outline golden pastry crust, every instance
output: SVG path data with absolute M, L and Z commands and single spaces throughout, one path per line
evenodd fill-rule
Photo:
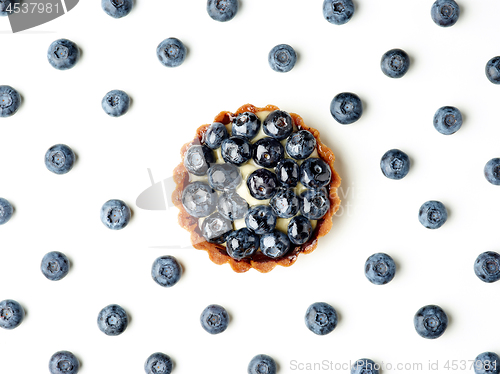
M 339 209 L 340 201 L 337 190 L 342 180 L 334 168 L 335 156 L 331 150 L 321 142 L 319 131 L 306 125 L 299 115 L 290 113 L 296 127 L 300 130 L 309 130 L 317 140 L 317 150 L 319 157 L 329 164 L 332 174 L 329 191 L 330 208 L 324 217 L 317 221 L 316 227 L 309 241 L 302 245 L 293 245 L 288 253 L 281 257 L 276 259 L 269 258 L 259 251 L 250 257 L 238 261 L 228 255 L 224 246 L 207 242 L 202 235 L 198 226 L 198 218 L 190 216 L 185 210 L 182 203 L 182 192 L 189 183 L 189 174 L 184 165 L 184 156 L 188 148 L 193 144 L 203 143 L 204 135 L 209 124 L 202 125 L 197 130 L 194 139 L 181 148 L 181 162 L 174 170 L 174 180 L 177 186 L 172 195 L 172 201 L 179 210 L 178 220 L 181 227 L 190 232 L 192 245 L 197 249 L 206 251 L 211 261 L 219 265 L 229 263 L 234 272 L 243 273 L 253 268 L 263 273 L 271 271 L 278 265 L 287 267 L 293 264 L 301 253 L 307 254 L 313 252 L 317 247 L 319 238 L 326 235 L 332 227 L 332 218 L 335 212 Z M 214 122 L 220 122 L 226 125 L 230 123 L 234 117 L 243 112 L 250 112 L 257 113 L 263 111 L 269 111 L 280 110 L 275 106 L 271 105 L 261 108 L 246 104 L 233 113 L 226 111 L 221 112 L 215 117 Z

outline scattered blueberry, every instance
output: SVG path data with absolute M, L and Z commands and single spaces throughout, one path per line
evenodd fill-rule
M 308 241 L 313 231 L 311 223 L 306 217 L 300 215 L 291 219 L 288 225 L 287 231 L 288 237 L 293 244 L 298 245 L 302 245 Z
M 266 135 L 274 138 L 281 141 L 287 138 L 293 131 L 293 120 L 291 116 L 286 112 L 280 110 L 276 110 L 270 113 L 269 113 L 263 123 L 263 130 Z
M 57 144 L 48 149 L 45 155 L 45 164 L 48 170 L 56 174 L 65 174 L 69 172 L 73 167 L 75 160 L 75 155 L 72 149 L 66 145 L 62 144 Z
M 215 164 L 210 167 L 208 171 L 208 180 L 211 187 L 216 190 L 221 191 L 229 191 L 234 190 L 242 183 L 242 178 L 239 167 L 229 163 L 224 163 L 222 164 Z
M 251 112 L 245 112 L 240 114 L 232 120 L 232 136 L 240 136 L 245 138 L 251 140 L 257 135 L 261 127 L 261 122 L 257 115 Z
M 97 323 L 100 330 L 104 333 L 109 336 L 115 336 L 119 335 L 124 332 L 128 325 L 128 318 L 127 314 L 124 309 L 120 305 L 112 304 L 107 306 L 101 310 L 98 316 Z
M 133 0 L 102 0 L 101 2 L 102 8 L 106 14 L 116 19 L 121 18 L 128 15 L 131 11 L 133 7 Z
M 486 164 L 484 168 L 484 174 L 487 181 L 494 185 L 500 185 L 500 158 L 494 158 L 489 161 Z
M 184 190 L 182 196 L 182 203 L 187 213 L 194 217 L 205 217 L 211 214 L 215 210 L 217 202 L 217 194 L 208 184 L 198 181 L 196 181 L 188 185 Z
M 242 137 L 233 136 L 222 141 L 221 150 L 222 157 L 225 162 L 234 164 L 238 166 L 242 165 L 252 158 L 252 147 L 248 140 Z
M 184 165 L 190 173 L 198 176 L 202 176 L 206 174 L 211 165 L 215 163 L 215 157 L 212 150 L 208 147 L 203 145 L 199 145 L 193 144 L 188 149 L 185 154 L 184 159 Z
M 280 161 L 276 167 L 275 172 L 279 183 L 284 187 L 288 188 L 292 188 L 296 186 L 299 180 L 299 166 L 294 160 L 290 159 L 285 159 Z
M 276 215 L 281 218 L 290 218 L 294 216 L 298 213 L 300 205 L 300 201 L 299 199 L 292 189 L 280 188 L 274 196 L 270 199 L 270 205 Z
M 436 129 L 440 133 L 445 135 L 449 135 L 453 134 L 459 130 L 462 124 L 462 117 L 461 113 L 457 108 L 450 106 L 445 106 L 438 109 L 435 113 L 433 122 Z
M 460 9 L 457 3 L 453 0 L 436 0 L 432 6 L 431 11 L 431 16 L 433 21 L 438 25 L 442 27 L 449 27 L 454 25 L 457 21 L 459 17 L 460 13 Z
M 262 167 L 271 168 L 276 167 L 279 161 L 284 160 L 284 148 L 282 144 L 277 140 L 270 137 L 266 137 L 259 140 L 253 144 L 253 158 L 256 164 Z
M 270 66 L 274 71 L 283 73 L 288 72 L 293 69 L 297 60 L 297 56 L 295 51 L 290 45 L 284 44 L 274 46 L 269 53 L 268 57 L 268 61 Z
M 305 191 L 300 195 L 301 199 L 300 211 L 302 215 L 309 219 L 317 220 L 323 217 L 328 211 L 330 207 L 330 201 L 328 197 L 328 193 L 324 187 L 319 189 L 309 189 Z
M 500 56 L 498 56 L 491 59 L 490 59 L 486 65 L 485 71 L 486 75 L 490 82 L 496 84 L 500 84 Z
M 249 229 L 257 234 L 262 234 L 271 232 L 275 229 L 277 218 L 273 211 L 271 207 L 267 205 L 258 205 L 251 208 L 247 213 L 245 219 L 245 223 L 248 229 Z
M 248 374 L 276 374 L 277 368 L 275 360 L 271 357 L 264 354 L 260 354 L 253 357 L 248 366 L 247 370 Z
M 10 86 L 6 85 L 0 85 L 0 118 L 5 117 L 9 117 L 15 114 L 20 106 L 21 102 L 21 97 L 17 90 L 16 90 Z M 2 3 L 0 1 L 0 8 Z
M 492 352 L 483 352 L 476 357 L 474 364 L 474 370 L 475 374 L 500 374 L 500 357 L 496 353 Z
M 201 229 L 203 237 L 209 242 L 212 243 L 221 244 L 225 242 L 227 237 L 233 229 L 232 222 L 223 216 L 219 212 L 215 212 L 205 219 L 203 221 Z
M 338 320 L 337 314 L 334 308 L 330 305 L 326 303 L 322 302 L 316 302 L 309 306 L 306 312 L 305 319 L 305 323 L 308 329 L 314 333 L 318 335 L 325 335 L 331 333 L 335 328 L 337 326 Z
M 226 218 L 233 221 L 235 220 L 244 218 L 249 208 L 248 202 L 235 192 L 228 191 L 221 194 L 219 198 L 217 207 L 219 212 Z
M 218 334 L 223 332 L 227 329 L 229 321 L 229 316 L 226 310 L 220 305 L 212 304 L 205 308 L 200 317 L 200 321 L 202 326 L 204 330 L 211 334 Z
M 68 274 L 70 265 L 68 259 L 66 255 L 60 252 L 53 251 L 46 254 L 43 258 L 41 264 L 41 270 L 44 276 L 48 279 L 53 281 L 57 281 L 62 279 Z
M 324 0 L 323 5 L 323 15 L 326 20 L 331 23 L 337 25 L 341 25 L 347 23 L 351 19 L 353 14 L 355 10 L 352 0 Z
M 303 162 L 300 166 L 300 182 L 307 188 L 318 188 L 323 187 L 329 184 L 331 180 L 331 171 L 330 167 L 326 162 L 319 158 L 309 158 Z
M 130 209 L 123 201 L 115 199 L 107 201 L 102 207 L 100 213 L 100 218 L 103 224 L 110 229 L 114 230 L 118 230 L 122 229 L 128 225 L 131 215 Z
M 334 119 L 341 124 L 345 125 L 353 123 L 357 121 L 361 116 L 363 112 L 363 106 L 361 101 L 359 97 L 355 94 L 346 92 L 336 95 L 332 100 L 330 106 L 330 112 Z
M 167 255 L 156 258 L 152 266 L 151 275 L 154 281 L 161 286 L 166 287 L 171 287 L 175 285 L 180 279 L 182 275 L 182 268 L 181 266 L 175 257 Z
M 368 258 L 365 263 L 365 275 L 370 282 L 376 285 L 383 285 L 389 283 L 394 277 L 396 271 L 396 267 L 393 259 L 388 255 L 384 253 L 375 253 Z
M 167 38 L 160 43 L 157 48 L 157 56 L 159 60 L 164 66 L 169 67 L 175 67 L 179 66 L 184 62 L 186 55 L 186 49 L 183 43 L 179 39 L 175 38 Z
M 383 73 L 387 76 L 391 78 L 400 78 L 404 76 L 407 72 L 410 66 L 410 59 L 407 53 L 400 49 L 392 49 L 387 52 L 382 56 L 381 63 L 381 68 Z
M 49 362 L 49 370 L 51 374 L 77 374 L 80 368 L 80 364 L 78 360 L 72 352 L 66 351 L 60 351 L 53 354 Z
M 286 150 L 289 156 L 295 159 L 301 160 L 306 159 L 312 154 L 316 147 L 316 140 L 312 133 L 306 130 L 301 130 L 297 132 L 292 134 L 287 140 L 286 146 Z
M 492 251 L 488 251 L 479 255 L 476 260 L 474 264 L 474 271 L 477 277 L 484 282 L 489 283 L 497 282 L 500 278 L 500 255 L 497 253 Z
M 257 169 L 248 176 L 247 181 L 247 186 L 251 195 L 256 199 L 260 200 L 264 200 L 269 199 L 276 193 L 276 189 L 278 185 L 278 181 L 276 175 L 270 171 L 266 169 Z
M 210 17 L 214 20 L 221 22 L 225 22 L 230 20 L 234 18 L 238 10 L 238 0 L 207 0 L 207 11 Z
M 127 93 L 123 91 L 119 90 L 112 90 L 106 94 L 102 100 L 101 104 L 104 111 L 108 115 L 113 117 L 117 117 L 121 116 L 127 112 L 129 108 L 130 104 L 130 99 Z
M 280 231 L 276 230 L 271 232 L 261 235 L 260 240 L 260 249 L 263 254 L 271 258 L 275 259 L 281 257 L 289 251 L 291 246 L 290 240 L 288 239 L 287 235 Z
M 215 122 L 210 125 L 207 129 L 205 133 L 204 138 L 205 145 L 212 149 L 216 149 L 220 147 L 223 141 L 229 137 L 228 132 L 225 125 L 219 122 Z
M 0 16 L 7 16 L 12 13 L 18 8 L 20 1 L 21 0 L 1 0 L 0 3 Z M 18 4 L 18 6 L 14 5 Z
M 8 200 L 4 199 L 5 198 L 0 198 L 0 225 L 2 225 L 8 222 L 12 216 L 13 212 L 13 207 Z
M 251 256 L 259 247 L 259 243 L 260 239 L 258 235 L 246 228 L 242 228 L 229 234 L 227 238 L 226 247 L 227 252 L 233 259 L 238 260 Z
M 22 322 L 25 316 L 24 310 L 18 302 L 14 300 L 7 299 L 0 302 L 0 328 L 7 329 L 9 330 L 18 327 Z
M 439 228 L 446 222 L 448 215 L 447 211 L 445 207 L 441 202 L 437 201 L 427 201 L 420 207 L 419 212 L 419 220 L 422 225 L 427 228 L 431 229 L 435 229 Z
M 158 352 L 149 356 L 145 363 L 144 367 L 146 374 L 170 374 L 173 366 L 171 358 L 168 355 Z
M 62 70 L 67 70 L 73 68 L 78 61 L 80 57 L 80 51 L 77 45 L 73 42 L 69 40 L 65 39 L 60 39 L 55 41 L 50 45 L 47 53 L 47 57 L 49 62 L 55 69 Z
M 410 162 L 409 158 L 407 154 L 397 149 L 391 149 L 384 154 L 381 159 L 380 163 L 380 167 L 382 172 L 387 178 L 395 180 L 399 180 L 403 178 L 408 174 L 410 167 Z
M 446 314 L 443 309 L 438 306 L 434 305 L 425 306 L 418 310 L 414 317 L 414 325 L 417 332 L 421 337 L 429 339 L 435 339 L 441 336 L 445 331 L 447 327 L 448 323 L 448 318 Z
M 351 369 L 351 374 L 379 374 L 380 365 L 376 364 L 373 360 L 364 358 L 362 359 L 358 359 L 354 364 Z

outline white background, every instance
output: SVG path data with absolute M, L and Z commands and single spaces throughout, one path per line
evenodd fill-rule
M 19 34 L 11 34 L 7 18 L 0 18 L 0 82 L 18 89 L 24 101 L 17 115 L 0 121 L 0 195 L 16 206 L 12 220 L 0 228 L 1 278 L 0 299 L 17 299 L 28 312 L 25 321 L 15 331 L 0 330 L 0 373 L 46 373 L 50 355 L 59 350 L 72 350 L 82 362 L 81 373 L 142 373 L 145 360 L 152 352 L 163 351 L 175 361 L 174 373 L 244 373 L 251 358 L 258 353 L 270 354 L 279 363 L 279 373 L 293 373 L 291 361 L 347 363 L 363 357 L 394 365 L 383 373 L 396 373 L 397 363 L 422 363 L 426 373 L 428 362 L 438 360 L 441 373 L 447 360 L 472 360 L 483 351 L 500 351 L 498 315 L 499 284 L 484 284 L 473 273 L 473 261 L 486 250 L 498 251 L 499 188 L 488 183 L 482 174 L 485 162 L 500 155 L 499 87 L 490 83 L 483 72 L 487 60 L 499 54 L 500 2 L 460 0 L 461 16 L 455 27 L 441 29 L 430 20 L 431 0 L 357 0 L 354 18 L 342 27 L 329 24 L 322 16 L 322 0 L 243 0 L 236 18 L 226 24 L 213 21 L 206 13 L 206 1 L 138 1 L 130 15 L 117 21 L 102 12 L 99 1 L 84 1 L 60 19 Z M 246 102 L 261 106 L 272 104 L 301 115 L 307 124 L 321 131 L 322 139 L 337 155 L 335 166 L 342 178 L 342 206 L 330 232 L 312 255 L 303 256 L 290 268 L 277 268 L 270 273 L 235 274 L 228 265 L 215 266 L 205 253 L 189 247 L 188 234 L 176 224 L 176 211 L 144 211 L 135 206 L 136 197 L 151 184 L 146 168 L 151 168 L 156 182 L 168 178 L 180 159 L 179 150 L 201 124 L 210 123 L 220 110 L 235 110 Z M 438 304 L 448 313 L 450 324 L 444 335 L 436 340 L 422 339 L 413 328 L 414 313 L 426 304 Z M 334 305 L 340 317 L 338 327 L 328 336 L 315 336 L 304 325 L 306 307 L 318 300 Z M 357 93 L 366 108 L 360 121 L 346 127 L 336 123 L 328 112 L 331 99 L 344 90 Z M 73 70 L 57 71 L 48 64 L 45 53 L 51 42 L 61 37 L 75 41 L 82 49 L 82 58 Z M 363 276 L 365 258 L 376 252 L 387 252 L 397 261 L 395 280 L 384 286 L 374 286 Z M 128 329 L 119 337 L 108 337 L 99 331 L 96 321 L 99 310 L 112 302 L 122 305 L 132 318 Z M 155 257 L 167 254 L 175 255 L 185 268 L 181 282 L 168 290 L 151 280 L 150 269 Z M 101 204 L 114 197 L 131 205 L 134 214 L 127 229 L 116 232 L 106 229 L 98 219 Z M 46 149 L 59 142 L 71 146 L 79 157 L 73 171 L 62 176 L 49 173 L 42 162 Z M 399 148 L 411 156 L 412 168 L 402 181 L 386 180 L 379 168 L 380 157 L 390 148 Z M 162 66 L 156 58 L 156 46 L 167 37 L 181 38 L 189 50 L 185 64 L 173 70 Z M 49 282 L 38 269 L 44 253 L 54 250 L 66 253 L 73 264 L 68 276 L 60 282 Z M 379 66 L 382 54 L 391 48 L 402 48 L 411 56 L 411 70 L 400 80 L 383 76 Z M 199 324 L 200 311 L 213 302 L 225 306 L 232 319 L 226 332 L 212 337 Z M 444 104 L 459 107 L 465 120 L 461 130 L 450 137 L 439 134 L 431 123 L 435 111 Z M 416 216 L 423 201 L 440 199 L 449 210 L 449 219 L 440 230 L 429 230 L 420 225 Z M 267 62 L 268 51 L 280 42 L 292 45 L 300 56 L 293 71 L 283 74 L 272 71 Z M 109 117 L 101 110 L 101 98 L 112 88 L 127 91 L 134 101 L 129 112 L 119 119 Z

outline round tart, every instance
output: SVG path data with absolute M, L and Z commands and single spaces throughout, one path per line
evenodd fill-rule
M 331 230 L 333 214 L 339 209 L 340 201 L 337 192 L 341 180 L 334 168 L 335 157 L 332 151 L 321 142 L 319 131 L 307 126 L 299 115 L 282 111 L 278 107 L 271 105 L 261 108 L 248 104 L 239 108 L 235 113 L 224 111 L 216 116 L 213 123 L 200 126 L 197 130 L 194 139 L 181 148 L 182 161 L 174 170 L 175 189 L 172 196 L 173 203 L 179 208 L 179 224 L 191 233 L 191 240 L 194 248 L 207 251 L 211 261 L 219 265 L 228 263 L 235 272 L 245 272 L 252 268 L 264 273 L 272 270 L 278 265 L 287 267 L 292 265 L 301 253 L 309 254 L 317 247 L 319 239 Z

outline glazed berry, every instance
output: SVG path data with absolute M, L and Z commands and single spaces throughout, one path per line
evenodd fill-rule
M 341 124 L 345 125 L 353 123 L 357 121 L 361 116 L 363 112 L 363 106 L 361 100 L 356 94 L 345 92 L 337 95 L 333 98 L 330 107 L 330 112 L 334 119 Z
M 65 174 L 69 172 L 73 167 L 75 159 L 75 155 L 72 149 L 66 145 L 62 144 L 57 144 L 48 149 L 45 155 L 45 164 L 48 170 L 56 174 Z
M 480 354 L 475 358 L 474 366 L 474 370 L 475 374 L 500 374 L 500 357 L 496 353 L 492 352 L 484 352 Z
M 404 76 L 407 72 L 410 66 L 410 60 L 408 54 L 404 51 L 400 49 L 392 49 L 387 52 L 382 56 L 381 63 L 381 68 L 383 73 L 387 76 L 391 78 L 400 78 Z
M 245 112 L 240 114 L 232 120 L 232 136 L 240 136 L 245 138 L 251 140 L 258 134 L 261 127 L 261 122 L 257 115 L 251 112 Z
M 443 309 L 438 306 L 434 305 L 425 306 L 418 310 L 414 317 L 414 325 L 417 332 L 421 337 L 429 339 L 435 339 L 441 336 L 445 331 L 447 327 L 448 323 L 448 318 L 446 314 Z
M 328 193 L 324 187 L 320 189 L 309 189 L 305 191 L 300 195 L 301 199 L 300 211 L 302 215 L 309 219 L 317 220 L 323 217 L 328 211 L 330 207 L 330 201 L 328 197 Z
M 311 236 L 313 229 L 310 221 L 305 217 L 300 215 L 291 219 L 288 225 L 287 232 L 288 237 L 293 244 L 297 245 L 301 245 L 307 242 Z
M 449 27 L 454 25 L 457 21 L 459 17 L 460 13 L 460 9 L 457 3 L 453 0 L 436 0 L 432 6 L 431 11 L 431 16 L 433 21 L 438 25 L 442 27 Z
M 253 357 L 248 366 L 247 373 L 250 374 L 276 374 L 277 368 L 275 360 L 271 357 L 264 354 L 260 354 Z
M 233 19 L 236 14 L 238 10 L 238 0 L 207 0 L 207 11 L 210 17 L 214 20 L 221 22 L 225 22 Z
M 149 356 L 145 363 L 144 368 L 146 374 L 170 374 L 173 366 L 171 358 L 168 355 L 158 352 Z
M 182 196 L 182 203 L 187 213 L 194 217 L 198 217 L 199 218 L 208 216 L 216 209 L 217 199 L 217 194 L 208 184 L 197 181 L 188 185 L 184 190 Z
M 124 332 L 128 325 L 128 318 L 127 314 L 124 309 L 120 305 L 112 304 L 107 306 L 101 310 L 98 316 L 97 323 L 100 330 L 104 333 L 109 336 L 115 336 L 119 335 Z
M 341 25 L 347 23 L 351 19 L 353 14 L 355 10 L 352 0 L 324 0 L 323 5 L 323 15 L 326 20 L 331 23 L 337 25 Z
M 20 0 L 3 0 L 1 1 L 0 2 L 0 16 L 7 16 L 13 13 L 15 9 L 16 10 L 20 8 L 18 8 L 19 6 Z
M 376 285 L 383 285 L 389 283 L 393 279 L 395 274 L 396 268 L 394 261 L 390 256 L 384 253 L 375 253 L 368 258 L 365 263 L 365 275 L 370 282 Z
M 8 222 L 12 216 L 14 210 L 12 205 L 11 205 L 9 201 L 3 198 L 0 198 L 0 225 L 2 225 Z
M 497 282 L 500 278 L 500 255 L 497 253 L 492 251 L 488 251 L 479 255 L 476 260 L 474 264 L 474 271 L 477 277 L 484 282 L 489 283 Z
M 427 228 L 431 229 L 435 229 L 439 228 L 446 222 L 448 215 L 447 211 L 445 207 L 441 202 L 437 201 L 428 201 L 422 205 L 419 210 L 419 220 L 422 225 Z
M 70 265 L 68 259 L 66 255 L 60 252 L 53 251 L 46 254 L 43 258 L 41 264 L 41 270 L 44 276 L 48 279 L 53 281 L 57 281 L 62 279 L 68 274 Z
M 212 149 L 216 149 L 220 147 L 223 141 L 229 137 L 228 132 L 225 125 L 219 122 L 215 122 L 210 125 L 207 129 L 204 136 L 205 145 Z
M 234 164 L 238 166 L 242 165 L 252 158 L 252 147 L 248 140 L 242 137 L 233 136 L 222 141 L 221 149 L 221 153 L 223 158 L 225 162 Z
M 226 218 L 232 221 L 244 218 L 249 208 L 248 202 L 235 192 L 227 191 L 220 195 L 219 198 L 217 207 L 219 212 Z
M 0 85 L 0 118 L 5 117 L 10 117 L 16 113 L 21 103 L 21 97 L 17 90 L 16 90 L 10 86 L 6 85 Z M 0 1 L 0 8 L 2 3 Z
M 209 242 L 212 243 L 221 244 L 225 242 L 227 237 L 232 230 L 233 226 L 231 221 L 224 217 L 218 212 L 215 212 L 208 217 L 203 221 L 201 229 L 203 237 Z
M 290 240 L 288 239 L 287 235 L 278 230 L 274 230 L 274 231 L 261 235 L 260 240 L 260 249 L 263 254 L 271 258 L 275 259 L 281 257 L 289 251 L 291 246 Z
M 487 181 L 494 185 L 500 185 L 500 158 L 494 158 L 492 159 L 486 163 L 484 170 L 484 174 Z
M 78 61 L 80 57 L 80 51 L 77 45 L 73 42 L 69 40 L 65 39 L 60 39 L 55 41 L 50 45 L 47 53 L 47 57 L 49 62 L 55 69 L 62 70 L 66 70 L 70 69 L 74 67 Z
M 171 287 L 175 285 L 180 279 L 182 275 L 182 267 L 174 256 L 165 255 L 157 258 L 153 263 L 151 271 L 151 275 L 154 281 L 159 285 L 165 287 Z
M 258 169 L 251 173 L 247 179 L 247 186 L 251 195 L 256 199 L 261 200 L 266 200 L 271 198 L 277 191 L 278 181 L 276 175 L 270 171 L 266 169 Z
M 444 135 L 449 135 L 453 134 L 459 130 L 462 124 L 462 117 L 461 113 L 457 108 L 449 106 L 444 106 L 437 110 L 434 116 L 433 124 L 437 131 Z
M 226 310 L 220 305 L 212 304 L 205 308 L 200 317 L 200 321 L 202 326 L 204 330 L 211 334 L 218 334 L 223 332 L 227 329 L 229 321 L 229 316 Z
M 285 139 L 293 132 L 293 121 L 291 116 L 286 112 L 280 110 L 276 110 L 270 113 L 269 113 L 263 123 L 263 130 L 266 135 L 274 138 L 281 141 Z
M 229 234 L 227 238 L 226 247 L 227 252 L 233 259 L 238 260 L 251 256 L 259 247 L 260 238 L 258 235 L 246 228 L 242 228 Z
M 312 154 L 316 147 L 316 140 L 312 133 L 306 130 L 301 130 L 292 134 L 287 140 L 286 146 L 286 150 L 289 156 L 295 159 L 301 160 L 306 159 Z
M 330 305 L 326 303 L 322 302 L 316 302 L 308 307 L 305 317 L 305 323 L 308 329 L 314 333 L 318 335 L 325 335 L 331 333 L 335 328 L 337 326 L 338 320 L 337 314 L 334 308 Z
M 22 322 L 25 316 L 24 310 L 18 302 L 14 300 L 7 299 L 0 302 L 0 327 L 7 330 L 13 329 L 19 326 Z
M 373 360 L 364 358 L 362 359 L 358 359 L 353 365 L 351 369 L 351 374 L 379 374 L 379 371 L 380 365 L 377 365 Z
M 101 105 L 105 113 L 112 117 L 118 117 L 124 115 L 128 111 L 130 104 L 130 99 L 127 93 L 123 91 L 119 90 L 112 90 L 105 95 L 102 100 Z
M 318 188 L 323 187 L 329 184 L 331 180 L 331 171 L 330 167 L 326 162 L 319 158 L 309 158 L 302 163 L 300 167 L 300 182 L 307 188 Z
M 487 64 L 486 65 L 485 72 L 487 77 L 490 82 L 496 84 L 500 84 L 500 55 L 489 60 Z
M 110 229 L 114 230 L 118 230 L 122 229 L 127 226 L 130 220 L 131 214 L 130 208 L 122 201 L 117 199 L 113 199 L 107 201 L 102 207 L 100 213 L 100 217 L 103 224 Z
M 258 205 L 251 208 L 246 215 L 245 219 L 245 223 L 248 229 L 259 235 L 262 234 L 271 232 L 275 229 L 277 218 L 273 211 L 271 207 L 267 205 Z
M 202 176 L 206 174 L 211 165 L 215 163 L 215 157 L 212 150 L 208 147 L 203 145 L 191 145 L 186 152 L 184 158 L 184 165 L 190 173 L 198 176 Z
M 212 165 L 208 171 L 208 179 L 210 186 L 216 190 L 221 191 L 227 191 L 234 190 L 240 185 L 242 181 L 242 177 L 240 171 L 238 167 L 232 164 L 226 163 L 221 164 L 216 164 Z
M 277 140 L 270 137 L 266 137 L 259 140 L 253 144 L 253 158 L 256 164 L 262 167 L 269 168 L 273 168 L 277 166 L 278 162 L 284 159 L 284 148 L 282 144 Z
M 294 160 L 290 159 L 285 159 L 280 161 L 276 167 L 275 171 L 278 181 L 280 185 L 286 188 L 292 188 L 296 186 L 299 180 L 299 169 L 300 171 L 298 164 Z
M 410 162 L 409 158 L 407 154 L 397 149 L 391 149 L 384 154 L 381 159 L 380 163 L 380 167 L 382 172 L 387 178 L 395 180 L 399 180 L 403 178 L 408 174 L 410 167 Z
M 133 7 L 133 0 L 102 0 L 101 2 L 102 8 L 106 14 L 116 19 L 124 17 L 130 13 Z
M 60 351 L 53 354 L 49 362 L 49 370 L 51 374 L 77 374 L 81 365 L 75 355 L 71 352 L 67 351 Z
M 280 188 L 274 196 L 270 199 L 270 205 L 277 217 L 284 218 L 290 218 L 294 216 L 298 213 L 300 205 L 300 201 L 296 194 L 294 193 L 292 189 L 288 189 Z
M 297 60 L 297 56 L 295 51 L 290 45 L 284 44 L 274 46 L 269 53 L 268 57 L 268 61 L 270 66 L 274 71 L 283 73 L 288 72 L 293 69 Z
M 183 43 L 179 39 L 175 38 L 167 38 L 160 43 L 157 48 L 157 56 L 161 64 L 167 67 L 177 67 L 181 65 L 184 61 L 186 57 L 186 49 Z

